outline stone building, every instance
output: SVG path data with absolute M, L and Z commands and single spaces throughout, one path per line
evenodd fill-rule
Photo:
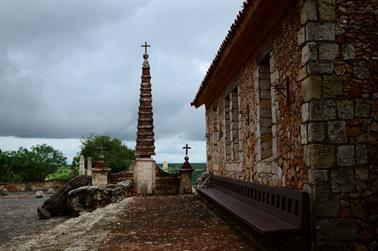
M 313 250 L 378 250 L 378 84 L 378 4 L 376 0 L 349 1 L 345 0 L 254 0 L 244 2 L 244 7 L 240 12 L 219 49 L 204 79 L 192 104 L 196 107 L 206 106 L 206 129 L 208 170 L 212 174 L 278 187 L 283 187 L 309 192 L 311 200 L 311 241 Z

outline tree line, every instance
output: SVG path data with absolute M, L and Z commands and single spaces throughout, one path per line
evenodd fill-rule
M 135 151 L 129 148 L 119 139 L 103 135 L 91 135 L 81 139 L 81 149 L 73 159 L 71 165 L 67 165 L 67 159 L 62 152 L 46 144 L 37 145 L 33 146 L 29 149 L 22 147 L 15 151 L 2 151 L 0 148 L 0 181 L 5 182 L 41 181 L 45 180 L 47 176 L 54 173 L 60 168 L 65 168 L 70 167 L 72 170 L 72 175 L 77 175 L 77 171 L 79 164 L 80 154 L 87 158 L 92 157 L 94 166 L 99 154 L 99 147 L 104 148 L 104 156 L 105 160 L 112 172 L 122 171 L 127 169 L 135 158 Z

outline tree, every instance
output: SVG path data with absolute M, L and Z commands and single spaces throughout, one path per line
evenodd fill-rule
M 135 158 L 135 151 L 127 147 L 121 140 L 117 138 L 113 138 L 109 136 L 101 135 L 89 135 L 91 136 L 84 137 L 81 141 L 82 144 L 81 153 L 85 158 L 92 157 L 94 166 L 98 158 L 99 152 L 99 148 L 101 145 L 104 149 L 103 153 L 105 160 L 112 172 L 117 172 L 128 169 L 132 162 Z
M 2 152 L 0 149 L 0 181 L 16 181 L 16 178 L 14 173 L 11 169 L 10 165 L 9 164 L 9 158 L 7 152 Z
M 15 175 L 18 180 L 27 181 L 41 181 L 45 180 L 46 176 L 50 174 L 55 172 L 58 168 L 66 165 L 66 158 L 63 153 L 46 144 L 40 145 L 32 146 L 31 150 L 26 149 L 21 147 L 16 151 L 8 152 L 9 162 L 12 171 Z

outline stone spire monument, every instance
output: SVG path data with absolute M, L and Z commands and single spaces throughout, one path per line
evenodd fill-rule
M 154 137 L 154 133 L 152 103 L 152 95 L 150 70 L 150 66 L 148 60 L 149 56 L 147 53 L 147 48 L 151 46 L 146 43 L 141 46 L 145 48 L 145 52 L 143 56 L 144 59 L 142 67 L 142 71 L 140 91 L 139 107 L 138 118 L 137 134 L 136 143 L 136 156 L 140 158 L 149 158 L 153 155 L 155 155 Z
M 136 159 L 133 164 L 134 174 L 134 180 L 137 194 L 150 194 L 154 193 L 155 187 L 155 173 L 156 163 L 150 156 L 155 155 L 154 134 L 152 103 L 152 95 L 150 69 L 149 61 L 148 60 L 149 56 L 146 49 L 151 46 L 146 43 L 142 46 L 145 50 L 143 56 L 144 60 L 142 66 L 142 71 L 139 103 L 138 120 L 136 144 Z

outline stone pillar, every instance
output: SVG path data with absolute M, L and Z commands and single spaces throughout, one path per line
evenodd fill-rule
M 90 157 L 88 157 L 87 164 L 87 174 L 88 176 L 92 176 L 92 158 Z
M 95 169 L 94 167 L 92 170 L 92 185 L 95 186 L 106 186 L 108 183 L 108 173 L 110 169 L 108 167 L 104 160 L 104 156 L 101 154 L 100 153 L 99 159 L 96 163 Z
M 184 157 L 185 161 L 182 167 L 179 172 L 179 193 L 181 194 L 185 194 L 192 193 L 192 173 L 194 170 L 191 166 L 189 162 L 189 157 L 187 156 Z
M 150 78 L 151 80 L 150 71 L 150 66 L 148 60 L 149 56 L 146 49 L 150 46 L 146 43 L 141 47 L 145 47 L 145 52 L 143 56 L 144 59 L 142 67 L 142 73 L 140 89 L 140 93 L 138 117 L 136 144 L 136 159 L 133 163 L 134 171 L 134 179 L 136 190 L 138 194 L 150 194 L 154 193 L 155 187 L 156 163 L 150 156 L 155 155 L 153 118 L 152 103 L 152 92 Z
M 80 155 L 79 170 L 79 175 L 84 175 L 85 173 L 85 160 L 83 155 Z
M 163 170 L 166 171 L 168 170 L 168 161 L 164 160 L 166 161 L 163 161 Z
M 155 189 L 155 185 L 156 163 L 152 158 L 138 158 L 134 161 L 133 165 L 134 169 L 134 180 L 137 194 L 142 194 L 144 195 L 149 194 L 153 194 Z

